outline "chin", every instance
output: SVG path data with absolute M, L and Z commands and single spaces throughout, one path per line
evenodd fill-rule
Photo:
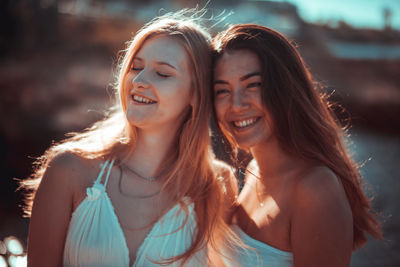
M 240 149 L 249 149 L 253 147 L 258 145 L 259 143 L 259 141 L 252 138 L 251 139 L 247 138 L 246 139 L 240 138 L 236 138 L 235 141 L 237 145 L 238 145 Z
M 246 150 L 250 150 L 252 148 L 268 143 L 268 140 L 270 140 L 271 136 L 261 135 L 257 136 L 256 136 L 245 138 L 239 138 L 235 139 L 235 142 L 238 144 L 239 148 Z
M 245 150 L 249 150 L 254 147 L 257 146 L 257 143 L 245 142 L 237 142 L 238 145 L 240 149 Z

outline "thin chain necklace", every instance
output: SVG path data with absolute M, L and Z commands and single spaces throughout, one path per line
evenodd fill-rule
M 255 183 L 256 183 L 255 185 L 257 200 L 259 204 L 260 207 L 263 207 L 264 205 L 264 201 L 262 201 L 261 203 L 260 198 L 257 185 L 258 184 L 258 180 L 256 180 Z
M 159 175 L 152 177 L 146 177 L 141 175 L 134 170 L 130 168 L 130 167 L 123 163 L 120 164 L 120 165 L 131 172 L 136 176 L 143 180 L 144 180 L 148 182 L 152 182 L 157 180 L 160 176 L 161 175 Z
M 247 169 L 246 168 L 246 172 L 250 173 L 255 179 L 255 188 L 257 200 L 259 204 L 260 207 L 264 207 L 264 201 L 262 201 L 260 200 L 260 196 L 259 194 L 257 185 L 259 180 L 260 180 L 260 177 L 251 171 Z
M 161 192 L 159 191 L 155 191 L 157 192 L 147 195 L 134 195 L 128 194 L 122 191 L 121 183 L 123 175 L 123 171 L 121 166 L 119 166 L 120 171 L 120 175 L 118 185 L 118 189 L 120 194 L 124 196 L 129 198 L 133 198 L 137 199 L 137 198 L 141 199 L 146 198 L 150 198 L 155 196 L 159 194 Z

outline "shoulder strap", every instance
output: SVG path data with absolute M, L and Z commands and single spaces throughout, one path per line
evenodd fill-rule
M 108 167 L 107 173 L 106 175 L 106 179 L 104 183 L 104 186 L 106 186 L 108 182 L 111 170 L 113 166 L 114 160 L 115 159 L 112 159 Z
M 96 183 L 101 184 L 101 180 L 105 171 L 106 167 L 108 166 L 109 162 L 107 159 L 102 165 L 101 169 L 97 178 L 95 182 Z
M 105 171 L 108 165 L 108 168 L 105 181 L 104 184 L 104 186 L 106 186 L 108 181 L 109 177 L 114 161 L 114 158 L 110 163 L 107 159 L 103 164 L 103 166 L 102 166 L 98 176 L 95 182 L 95 183 L 100 184 L 101 184 L 101 180 Z

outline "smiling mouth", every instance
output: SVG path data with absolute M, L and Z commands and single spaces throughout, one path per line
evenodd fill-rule
M 146 97 L 137 95 L 136 94 L 132 94 L 131 99 L 132 97 L 132 99 L 135 103 L 146 104 L 154 104 L 158 102 L 156 101 L 154 101 Z
M 232 121 L 232 125 L 236 128 L 239 129 L 243 129 L 251 126 L 255 124 L 260 118 L 261 117 L 252 117 L 254 118 L 250 118 L 242 120 Z

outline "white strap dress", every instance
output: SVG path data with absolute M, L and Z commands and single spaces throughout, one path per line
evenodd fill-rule
M 63 266 L 83 266 L 87 267 L 92 266 L 114 266 L 129 267 L 129 251 L 125 237 L 112 203 L 106 191 L 106 187 L 114 161 L 110 162 L 106 161 L 103 165 L 99 174 L 92 187 L 87 188 L 87 196 L 79 205 L 73 213 L 70 222 L 64 249 Z M 182 254 L 189 248 L 196 230 L 196 224 L 194 208 L 194 204 L 190 203 L 190 199 L 186 198 L 184 203 L 188 203 L 188 216 L 187 220 L 183 226 L 186 216 L 180 204 L 176 204 L 157 221 L 137 251 L 135 261 L 132 266 L 161 266 L 154 262 Z M 187 261 L 187 266 L 206 266 L 206 247 L 197 253 Z M 107 172 L 104 184 L 101 183 L 102 177 L 107 168 Z M 169 266 L 180 266 L 180 262 L 178 261 Z
M 231 230 L 236 233 L 238 237 L 242 240 L 244 244 L 248 246 L 253 249 L 238 247 L 231 250 L 226 253 L 227 258 L 224 258 L 225 263 L 226 267 L 294 267 L 293 256 L 292 252 L 283 251 L 255 239 L 246 234 L 237 224 L 231 224 Z

